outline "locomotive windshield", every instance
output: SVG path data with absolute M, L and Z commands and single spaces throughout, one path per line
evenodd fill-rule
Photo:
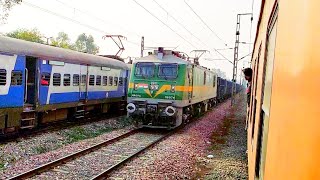
M 158 76 L 161 78 L 169 79 L 168 78 L 172 79 L 177 77 L 178 69 L 178 65 L 176 64 L 162 64 L 160 65 L 159 66 L 159 71 Z
M 136 65 L 135 72 L 135 76 L 142 77 L 153 77 L 154 75 L 155 68 L 155 64 L 153 63 L 137 63 Z

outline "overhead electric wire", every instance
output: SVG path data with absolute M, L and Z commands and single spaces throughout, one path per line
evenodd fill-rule
M 164 22 L 159 18 L 155 15 L 142 5 L 135 0 L 133 0 L 134 2 L 146 11 L 155 18 L 168 28 L 182 39 L 189 44 L 194 48 L 196 48 L 195 46 L 186 39 L 173 29 L 167 24 Z
M 155 0 L 152 0 L 164 11 L 176 22 L 188 32 L 200 42 L 204 45 L 208 47 L 208 45 L 202 41 L 197 37 L 190 31 L 181 23 L 174 17 L 171 15 L 170 14 L 168 11 Z M 213 48 L 214 50 L 215 51 L 219 54 L 224 58 L 227 60 L 229 59 L 227 58 L 222 54 L 219 52 L 218 53 L 218 49 Z
M 87 16 L 91 16 L 91 18 L 98 20 L 102 22 L 107 25 L 109 25 L 109 22 L 105 21 L 105 20 L 94 15 L 89 12 L 79 9 L 70 5 L 59 0 L 54 0 L 56 1 L 63 5 L 72 9 L 74 9 L 78 11 L 83 14 L 86 14 Z M 110 23 L 119 27 L 125 31 L 129 33 L 133 33 L 134 34 L 138 37 L 139 37 L 143 36 L 138 34 L 138 33 L 131 31 L 130 31 L 125 28 L 123 28 L 123 27 L 113 23 Z M 159 43 L 152 40 L 149 40 L 156 44 L 160 44 Z M 130 43 L 138 45 L 137 44 L 139 43 L 134 43 L 130 42 Z M 128 43 L 128 40 L 124 40 L 127 41 Z
M 217 38 L 221 41 L 222 41 L 225 46 L 228 46 L 226 42 L 221 38 L 217 35 L 217 33 L 213 31 L 211 27 L 197 14 L 199 13 L 196 13 L 194 9 L 185 1 L 187 0 L 184 0 L 185 3 L 190 9 L 201 21 Z
M 68 21 L 70 21 L 74 23 L 82 26 L 95 31 L 98 32 L 102 33 L 103 34 L 109 34 L 103 30 L 97 28 L 90 25 L 86 24 L 74 19 L 64 16 L 49 10 L 33 4 L 25 1 L 23 1 L 21 2 L 31 7 L 38 9 L 42 11 L 58 17 Z M 137 43 L 129 42 L 138 46 L 141 46 Z
M 204 42 L 200 41 L 202 40 L 200 39 L 196 36 L 189 30 L 179 21 L 173 16 L 171 15 L 170 14 L 168 11 L 155 0 L 153 0 L 162 10 L 166 12 L 168 16 L 169 16 L 177 23 L 183 28 L 192 36 L 195 38 L 204 45 L 207 46 Z

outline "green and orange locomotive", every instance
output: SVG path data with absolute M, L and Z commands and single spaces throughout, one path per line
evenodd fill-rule
M 194 115 L 198 114 L 205 111 L 216 103 L 217 93 L 217 75 L 212 71 L 195 63 L 192 62 L 181 53 L 168 50 L 164 50 L 160 47 L 157 51 L 156 49 L 153 54 L 137 59 L 133 64 L 128 89 L 128 102 L 127 106 L 128 116 L 137 120 L 141 120 L 143 127 L 167 128 L 169 129 L 177 127 L 186 122 Z

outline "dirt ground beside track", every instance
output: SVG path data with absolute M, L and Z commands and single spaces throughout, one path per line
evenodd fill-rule
M 245 95 L 241 93 L 236 102 L 236 105 L 231 109 L 231 113 L 225 118 L 218 131 L 213 132 L 211 140 L 211 146 L 209 150 L 208 154 L 213 156 L 210 158 L 203 158 L 198 164 L 198 171 L 197 175 L 195 179 L 248 179 L 247 164 L 247 131 L 245 130 L 246 110 L 247 105 Z

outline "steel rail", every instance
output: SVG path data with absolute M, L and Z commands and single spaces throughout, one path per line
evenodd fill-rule
M 64 164 L 67 162 L 87 154 L 98 149 L 99 149 L 112 143 L 114 143 L 121 140 L 138 132 L 139 132 L 139 129 L 135 129 L 128 132 L 112 139 L 110 139 L 90 147 L 83 150 L 81 150 L 69 155 L 58 159 L 38 167 L 9 178 L 9 180 L 18 179 L 25 179 L 36 175 L 51 169 L 59 165 Z
M 133 159 L 145 151 L 149 149 L 157 144 L 168 137 L 175 133 L 181 129 L 183 128 L 181 127 L 182 128 L 178 128 L 174 130 L 173 130 L 159 138 L 145 146 L 145 147 L 135 152 L 135 153 L 121 161 L 105 170 L 105 171 L 99 174 L 92 178 L 90 179 L 93 180 L 97 180 L 106 179 L 108 176 L 110 174 L 123 165 L 127 162 Z

